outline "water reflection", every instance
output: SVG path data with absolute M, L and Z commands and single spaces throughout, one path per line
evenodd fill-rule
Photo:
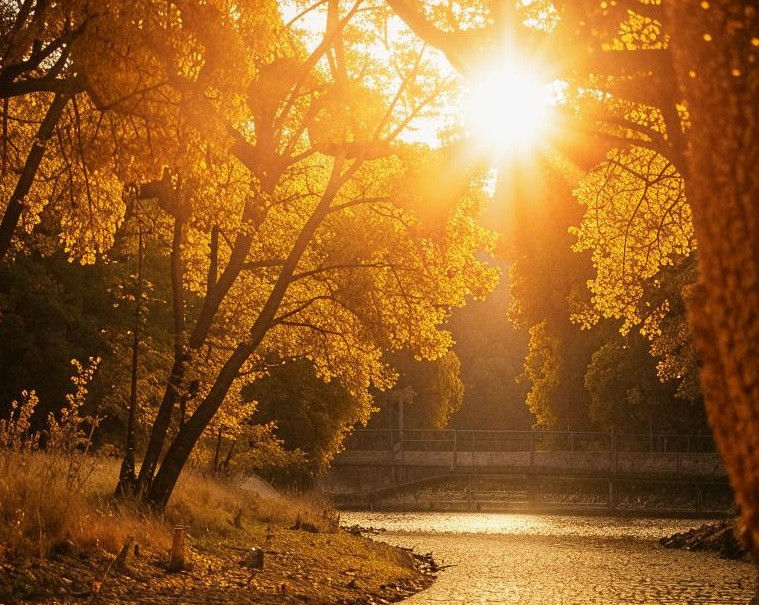
M 431 587 L 405 601 L 411 605 L 744 605 L 750 601 L 756 580 L 756 569 L 748 563 L 721 559 L 714 554 L 665 549 L 658 545 L 658 538 L 702 524 L 702 519 L 625 518 L 474 513 L 409 512 L 399 513 L 345 512 L 342 524 L 387 528 L 377 539 L 420 552 L 432 552 L 438 562 L 452 566 L 440 573 Z
M 497 534 L 564 537 L 577 536 L 607 538 L 630 538 L 648 540 L 657 540 L 662 537 L 713 521 L 705 519 L 642 518 L 559 515 L 541 515 L 494 513 L 395 512 L 345 512 L 341 515 L 343 524 L 382 528 L 392 533 L 453 534 Z

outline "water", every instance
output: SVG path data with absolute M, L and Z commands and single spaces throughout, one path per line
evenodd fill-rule
M 755 568 L 748 563 L 724 560 L 713 554 L 664 549 L 657 543 L 660 537 L 701 525 L 702 520 L 620 518 L 472 513 L 346 513 L 342 515 L 343 524 L 386 528 L 378 539 L 423 553 L 432 552 L 438 564 L 452 566 L 440 572 L 437 581 L 428 589 L 403 602 L 412 605 L 452 604 L 465 605 L 746 605 L 751 599 L 756 579 Z

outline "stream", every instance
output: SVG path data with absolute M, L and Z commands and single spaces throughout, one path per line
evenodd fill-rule
M 477 513 L 401 513 L 343 512 L 342 524 L 386 529 L 375 538 L 422 554 L 431 552 L 439 565 L 446 566 L 430 588 L 404 601 L 410 605 L 454 604 L 481 605 L 603 605 L 631 604 L 652 605 L 747 605 L 751 599 L 758 574 L 750 563 L 721 559 L 715 554 L 662 548 L 657 539 L 711 521 L 698 519 L 626 518 L 594 516 L 533 515 Z

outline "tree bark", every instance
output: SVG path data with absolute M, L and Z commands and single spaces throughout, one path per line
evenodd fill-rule
M 39 128 L 15 188 L 8 202 L 0 227 L 0 263 L 4 260 L 10 248 L 11 242 L 24 208 L 24 199 L 31 189 L 40 164 L 46 149 L 46 145 L 53 133 L 71 96 L 70 92 L 57 92 L 54 97 Z
M 195 352 L 204 344 L 209 332 L 214 318 L 224 298 L 242 269 L 253 240 L 253 236 L 249 229 L 242 229 L 236 238 L 229 261 L 220 278 L 211 286 L 210 277 L 206 294 L 200 313 L 188 341 L 188 347 L 179 346 L 176 333 L 174 361 L 169 379 L 151 431 L 148 445 L 139 474 L 137 491 L 145 496 L 149 491 L 160 461 L 174 406 L 179 402 L 184 406 L 182 390 L 186 372 Z M 172 288 L 175 319 L 175 331 L 181 328 L 184 333 L 184 320 L 178 322 L 176 315 L 183 312 L 184 305 L 178 302 L 183 299 L 182 288 L 182 274 L 180 250 L 181 242 L 181 232 L 178 240 L 175 228 L 172 256 Z M 253 201 L 247 200 L 242 213 L 242 224 L 248 226 L 257 226 L 255 209 Z M 210 272 L 217 272 L 216 259 L 212 258 Z M 147 195 L 161 195 L 160 191 L 151 189 Z M 181 422 L 184 426 L 185 415 L 183 410 Z
M 143 256 L 144 252 L 142 227 L 139 223 L 138 216 L 138 238 L 137 281 L 135 291 L 135 308 L 132 346 L 130 391 L 125 443 L 125 449 L 116 490 L 116 495 L 122 495 L 133 493 L 137 485 L 137 479 L 135 471 L 135 427 L 138 401 L 137 394 L 139 349 L 140 337 L 140 325 L 143 287 L 142 274 Z
M 703 361 L 701 378 L 708 416 L 742 515 L 755 544 L 759 544 L 759 170 L 759 10 L 754 1 L 710 0 L 701 4 L 671 0 L 667 2 L 676 73 L 692 124 L 688 135 L 686 192 L 692 208 L 695 231 L 699 247 L 699 280 L 688 302 L 694 341 Z
M 240 343 L 236 348 L 223 367 L 209 393 L 196 411 L 182 427 L 168 448 L 160 467 L 143 498 L 150 507 L 159 511 L 164 510 L 170 496 L 195 444 L 222 404 L 227 393 L 242 366 L 256 348 L 246 343 Z
M 150 435 L 148 446 L 140 470 L 137 482 L 137 490 L 144 494 L 149 488 L 162 451 L 176 401 L 184 396 L 180 393 L 189 359 L 185 349 L 183 271 L 181 251 L 184 221 L 183 213 L 175 215 L 171 256 L 172 299 L 174 328 L 174 360 L 168 384 L 157 413 Z

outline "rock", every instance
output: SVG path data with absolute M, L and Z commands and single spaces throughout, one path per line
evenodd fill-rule
M 667 548 L 679 548 L 688 550 L 717 552 L 722 558 L 740 560 L 747 560 L 749 556 L 746 549 L 737 535 L 739 531 L 735 520 L 727 520 L 716 523 L 704 525 L 698 528 L 691 529 L 685 532 L 681 532 L 660 539 L 658 543 Z
M 254 569 L 259 569 L 259 570 L 264 568 L 264 552 L 261 548 L 252 547 L 248 552 L 244 560 L 243 564 L 247 567 Z

